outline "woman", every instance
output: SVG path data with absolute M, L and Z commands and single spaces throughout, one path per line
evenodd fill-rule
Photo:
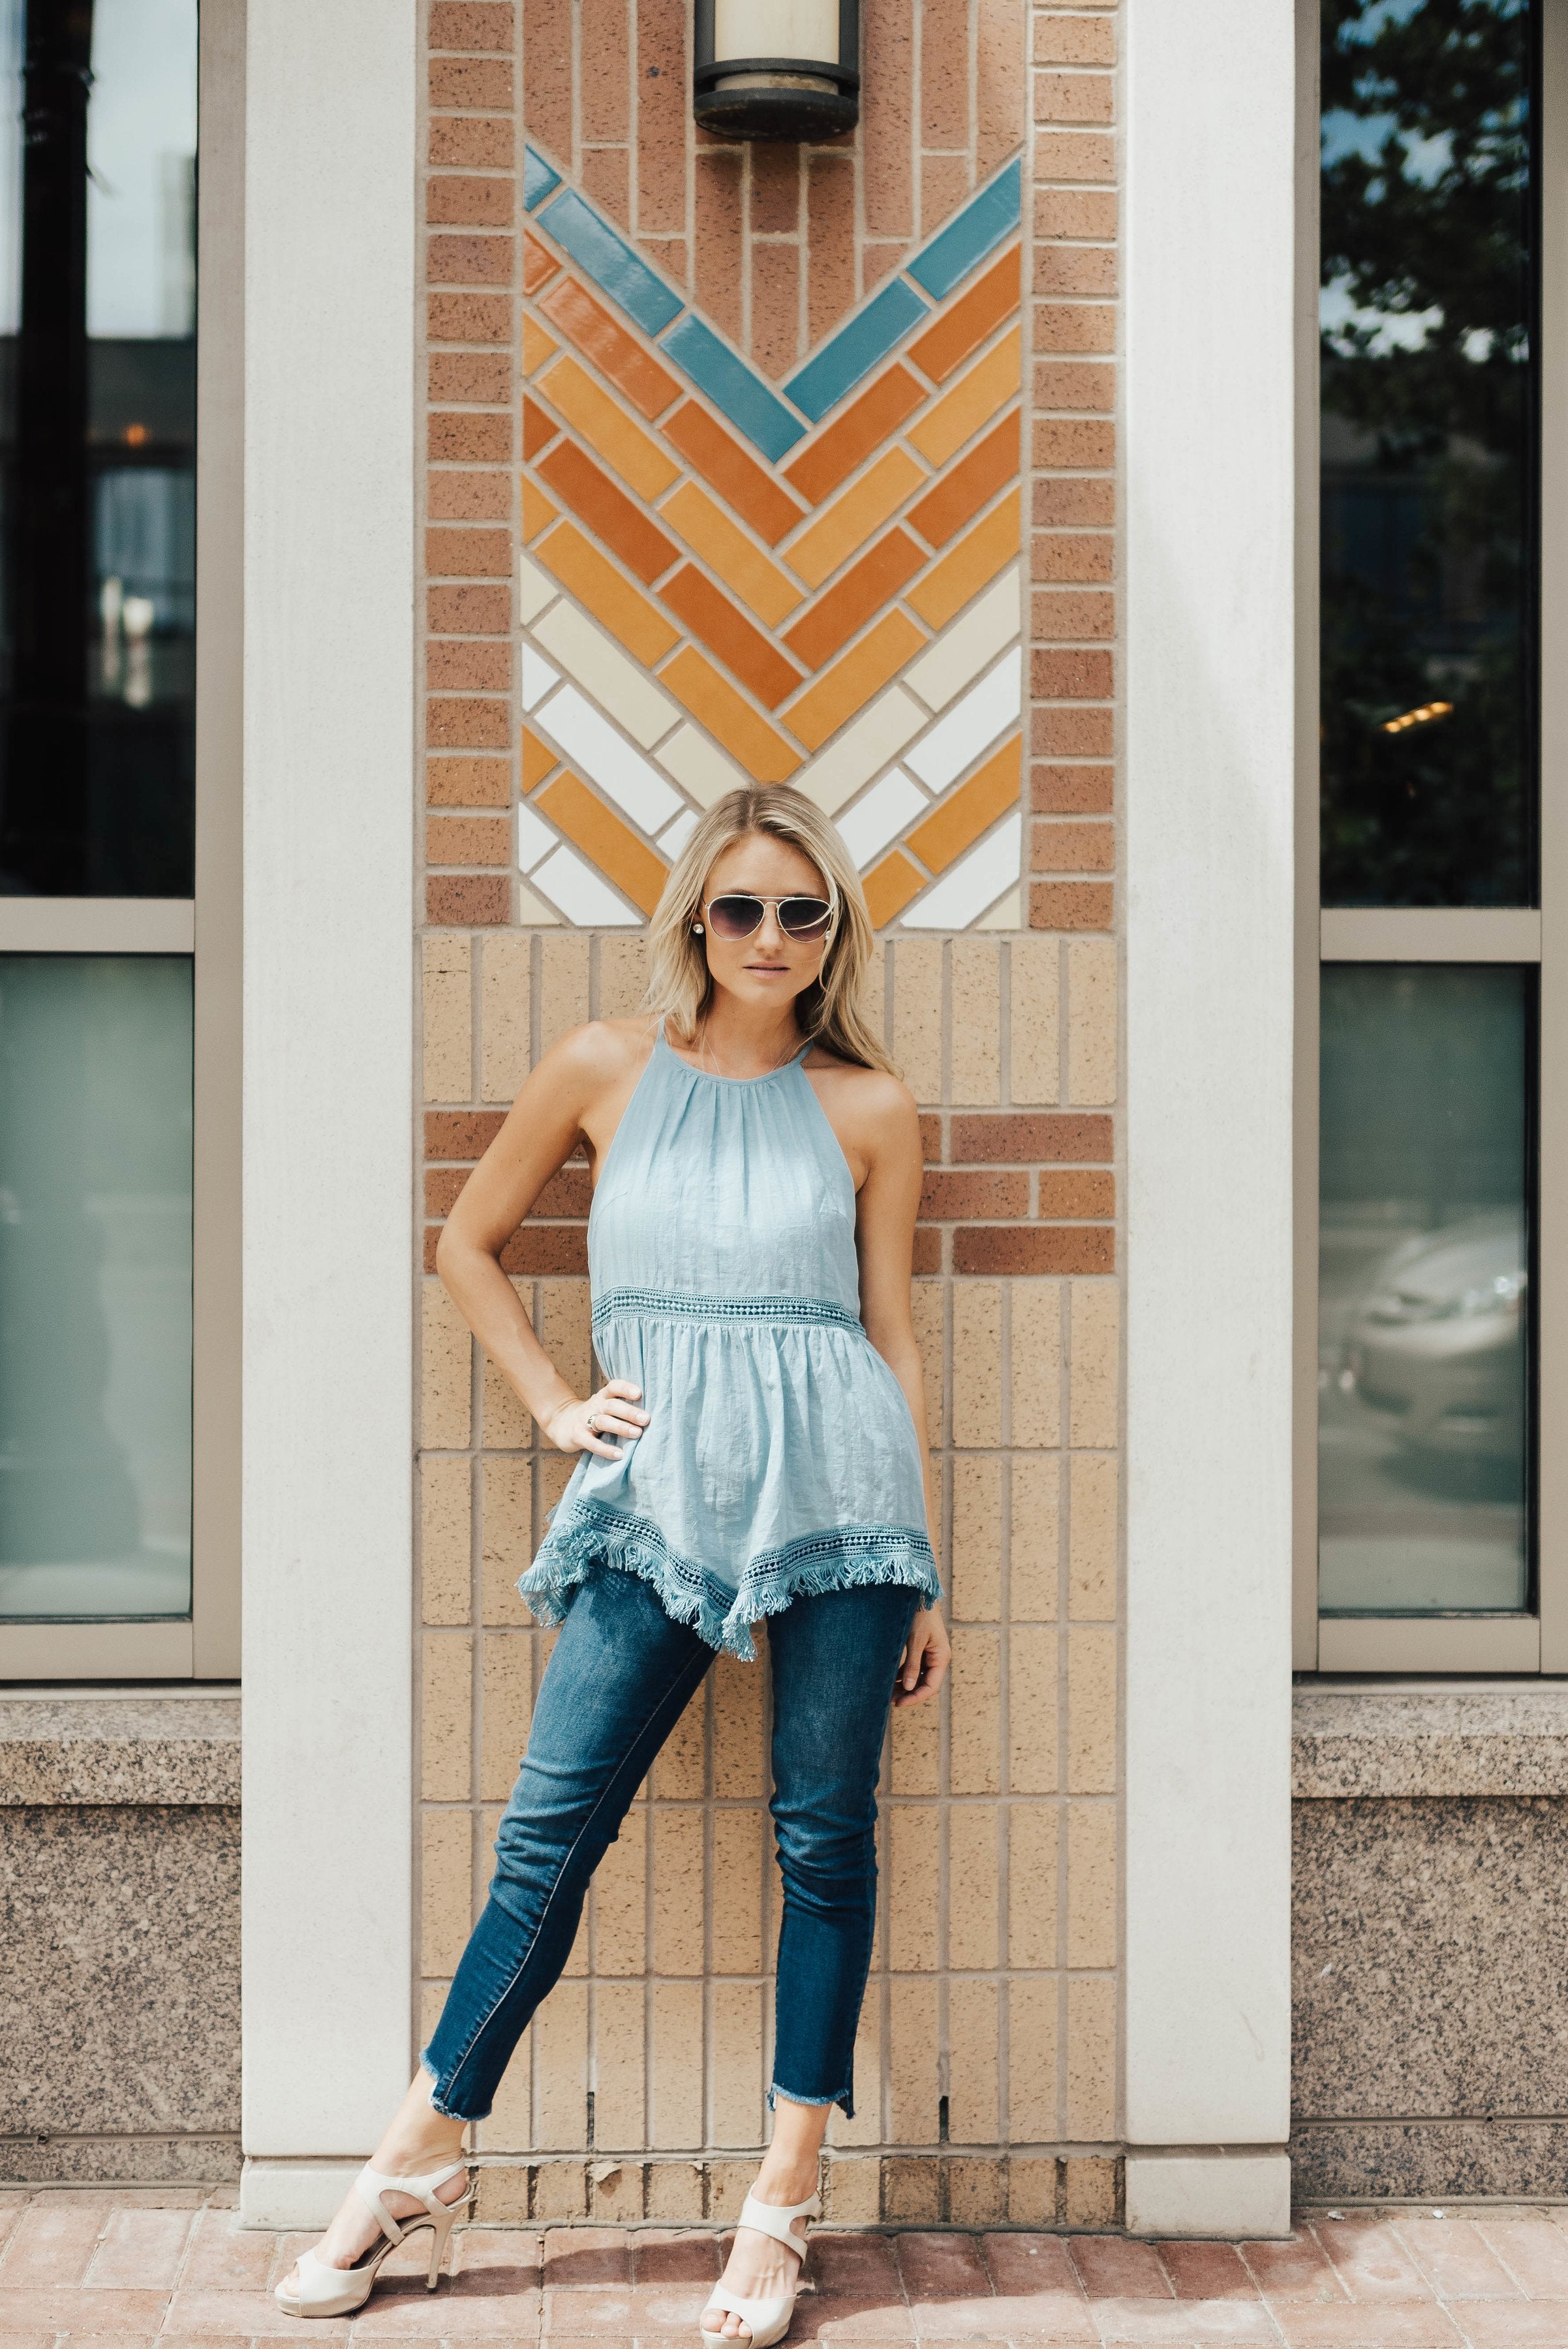
M 876 1785 L 888 1708 L 929 1698 L 950 1662 L 931 1542 L 921 1371 L 910 1316 L 910 1260 L 922 1166 L 917 1112 L 858 1006 L 873 939 L 857 874 L 836 830 L 802 794 L 784 787 L 732 792 L 701 821 L 672 873 L 651 926 L 650 1016 L 595 1022 L 565 1037 L 544 1057 L 451 1213 L 437 1268 L 473 1331 L 554 1444 L 580 1457 L 522 1589 L 540 1619 L 564 1624 L 540 1687 L 526 1756 L 500 1829 L 491 1892 L 405 2102 L 327 2234 L 278 2290 L 287 2313 L 337 2315 L 362 2304 L 405 2220 L 431 2231 L 431 2287 L 454 2217 L 468 2204 L 463 2128 L 485 2116 L 516 2041 L 566 1962 L 590 1877 L 651 1764 L 720 1650 L 752 1658 L 751 1624 L 768 1618 L 774 1710 L 773 1808 L 783 1882 L 771 2141 L 702 2324 L 704 2338 L 765 2349 L 787 2329 L 832 2106 L 852 2114 L 852 2054 L 874 1931 Z M 585 1143 L 595 1179 L 589 1237 L 595 1349 L 609 1380 L 585 1402 L 543 1351 L 499 1257 L 550 1177 Z

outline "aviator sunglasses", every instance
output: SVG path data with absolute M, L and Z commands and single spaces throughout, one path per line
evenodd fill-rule
M 825 936 L 834 915 L 831 902 L 814 895 L 765 897 L 747 893 L 730 893 L 706 902 L 703 906 L 714 936 L 734 942 L 751 936 L 761 926 L 767 907 L 774 907 L 781 929 L 792 939 L 807 942 Z

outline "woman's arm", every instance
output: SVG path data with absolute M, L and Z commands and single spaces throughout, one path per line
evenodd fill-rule
M 458 1196 L 438 1242 L 435 1268 L 469 1326 L 553 1444 L 568 1452 L 584 1449 L 611 1459 L 623 1455 L 607 1435 L 634 1439 L 648 1423 L 648 1413 L 635 1407 L 640 1390 L 624 1381 L 613 1381 L 592 1399 L 576 1396 L 541 1344 L 499 1257 L 508 1240 L 587 1129 L 592 1145 L 607 1108 L 616 1118 L 639 1066 L 636 1038 L 604 1022 L 570 1032 L 550 1049 L 526 1080 L 500 1131 Z M 591 1411 L 598 1421 L 598 1433 L 586 1426 Z

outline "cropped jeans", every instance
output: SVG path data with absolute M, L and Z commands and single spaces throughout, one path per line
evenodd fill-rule
M 432 2080 L 435 2110 L 467 2121 L 485 2118 L 517 2040 L 564 1969 L 573 1944 L 589 1881 L 657 1754 L 714 1661 L 715 1650 L 667 1615 L 649 1584 L 618 1570 L 601 1569 L 577 1590 L 542 1681 L 523 1768 L 497 1832 L 495 1875 L 421 2063 Z M 919 1597 L 910 1587 L 867 1586 L 795 1599 L 768 1624 L 773 1681 L 772 1806 L 783 1886 L 771 2097 L 853 2110 L 853 2049 L 874 1934 L 876 1787 L 892 1687 Z

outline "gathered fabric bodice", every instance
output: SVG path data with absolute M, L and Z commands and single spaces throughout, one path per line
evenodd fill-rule
M 922 1465 L 913 1422 L 900 1386 L 860 1325 L 854 1183 L 841 1148 L 798 1058 L 760 1079 L 731 1080 L 691 1068 L 664 1040 L 662 1029 L 607 1154 L 587 1226 L 595 1350 L 607 1378 L 636 1381 L 651 1423 L 619 1461 L 582 1454 L 521 1590 L 544 1621 L 560 1620 L 575 1588 L 600 1564 L 646 1576 L 672 1616 L 742 1659 L 754 1652 L 748 1627 L 797 1596 L 870 1582 L 909 1584 L 931 1599 L 940 1588 L 926 1528 Z

